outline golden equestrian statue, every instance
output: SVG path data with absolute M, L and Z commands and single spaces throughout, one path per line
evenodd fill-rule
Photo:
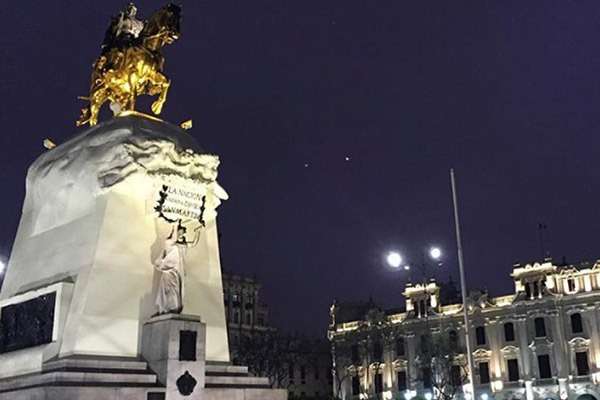
M 89 105 L 81 110 L 81 116 L 77 122 L 77 127 L 87 123 L 91 126 L 97 124 L 100 108 L 107 100 L 115 114 L 125 111 L 135 111 L 136 96 L 145 94 L 158 97 L 151 105 L 152 112 L 157 115 L 161 113 L 170 84 L 169 80 L 163 73 L 164 58 L 161 53 L 162 48 L 178 39 L 180 32 L 181 7 L 170 3 L 157 11 L 145 22 L 136 18 L 137 8 L 131 2 L 125 10 L 112 20 L 103 43 L 101 55 L 93 65 L 89 96 L 81 98 L 89 101 Z

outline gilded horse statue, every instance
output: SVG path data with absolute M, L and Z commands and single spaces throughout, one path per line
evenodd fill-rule
M 87 123 L 91 126 L 97 124 L 100 109 L 107 100 L 115 114 L 125 111 L 135 111 L 136 97 L 143 94 L 159 97 L 151 104 L 152 112 L 157 115 L 161 113 L 170 84 L 169 80 L 163 73 L 164 58 L 161 53 L 162 48 L 178 39 L 180 35 L 181 8 L 173 4 L 168 4 L 157 11 L 145 22 L 137 20 L 135 16 L 137 9 L 131 3 L 126 10 L 113 20 L 107 32 L 102 48 L 102 53 L 93 65 L 89 96 L 81 98 L 89 101 L 89 105 L 81 110 L 81 116 L 77 122 L 77 127 Z

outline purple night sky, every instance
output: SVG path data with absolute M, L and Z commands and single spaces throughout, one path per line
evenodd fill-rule
M 173 81 L 162 118 L 177 123 L 192 117 L 195 125 L 191 132 L 206 149 L 219 155 L 222 161 L 219 180 L 232 197 L 220 207 L 221 252 L 224 269 L 259 277 L 276 326 L 308 333 L 324 333 L 332 299 L 359 300 L 370 297 L 388 307 L 399 306 L 406 275 L 386 268 L 382 261 L 385 252 L 396 248 L 415 260 L 425 246 L 435 243 L 446 250 L 445 275 L 457 270 L 448 168 L 456 168 L 461 205 L 466 268 L 470 287 L 486 287 L 494 294 L 512 292 L 511 264 L 541 259 L 537 223 L 547 223 L 546 248 L 558 262 L 600 259 L 600 194 L 598 156 L 600 127 L 600 5 L 597 1 L 493 2 L 381 2 L 353 1 L 307 2 L 255 1 L 183 1 L 182 39 L 166 49 L 165 72 Z M 0 184 L 2 188 L 0 254 L 7 257 L 18 225 L 28 165 L 43 151 L 42 140 L 48 136 L 59 144 L 82 130 L 74 126 L 81 105 L 76 96 L 87 94 L 89 76 L 108 22 L 128 2 L 114 0 L 82 2 L 5 1 L 0 42 Z M 155 0 L 138 2 L 140 15 L 147 16 L 164 3 Z M 148 102 L 140 102 L 141 111 L 147 111 Z

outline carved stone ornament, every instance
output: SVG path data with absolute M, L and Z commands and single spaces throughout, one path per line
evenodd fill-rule
M 180 394 L 184 396 L 188 396 L 192 394 L 196 385 L 197 385 L 197 381 L 188 371 L 184 371 L 186 372 L 177 379 L 176 384 Z

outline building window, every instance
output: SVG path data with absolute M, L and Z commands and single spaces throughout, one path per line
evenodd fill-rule
M 540 293 L 539 287 L 539 283 L 537 282 L 533 282 L 533 294 L 534 298 L 538 298 Z
M 423 383 L 423 387 L 426 389 L 431 389 L 432 387 L 432 382 L 431 369 L 429 368 L 424 368 L 422 369 Z
M 519 369 L 518 360 L 516 359 L 508 359 L 507 362 L 508 375 L 508 379 L 510 382 L 514 382 L 519 380 Z
M 456 331 L 455 330 L 451 330 L 448 334 L 450 348 L 455 349 L 458 347 L 458 335 Z
M 399 391 L 403 391 L 407 390 L 407 375 L 405 370 L 402 370 L 397 372 L 397 379 L 398 389 Z
M 425 307 L 425 302 L 424 300 L 420 300 L 419 302 L 419 306 L 420 310 L 419 313 L 422 317 L 423 316 L 427 314 L 426 305 Z
M 430 340 L 431 338 L 429 334 L 425 334 L 420 336 L 420 343 L 421 349 L 425 349 L 429 348 L 429 347 L 431 340 Z
M 240 315 L 238 311 L 237 310 L 234 314 L 234 323 L 239 324 L 240 320 Z
M 246 325 L 251 325 L 252 319 L 251 313 L 247 313 L 246 316 Z
M 305 366 L 301 366 L 300 370 L 300 374 L 301 384 L 306 384 L 306 368 Z
M 383 350 L 381 342 L 377 341 L 373 343 L 373 360 L 379 362 L 381 362 L 383 358 Z
M 489 366 L 488 362 L 480 362 L 478 366 L 479 372 L 479 383 L 482 384 L 486 384 L 490 382 L 489 370 Z
M 382 393 L 383 391 L 383 378 L 382 373 L 377 373 L 375 376 L 375 392 L 378 393 Z
M 577 370 L 577 374 L 578 376 L 582 376 L 589 375 L 589 368 L 587 352 L 576 352 L 575 357 L 576 364 Z
M 405 338 L 401 337 L 397 339 L 396 344 L 396 355 L 399 357 L 405 356 L 405 346 L 404 339 Z
M 538 362 L 539 374 L 540 379 L 547 379 L 552 377 L 549 355 L 545 354 L 547 355 L 540 355 L 536 358 L 538 358 Z
M 539 318 L 535 318 L 534 322 L 535 328 L 535 337 L 545 337 L 546 335 L 545 321 L 543 317 L 537 317 Z
M 358 364 L 359 362 L 359 352 L 358 345 L 352 345 L 351 348 L 351 353 L 352 363 L 354 364 Z
M 450 382 L 453 387 L 457 387 L 461 385 L 461 375 L 460 366 L 456 365 L 452 365 L 451 367 L 450 374 Z
M 352 395 L 355 396 L 359 395 L 360 393 L 360 381 L 358 376 L 353 376 L 352 379 Z
M 571 278 L 567 279 L 567 284 L 569 292 L 574 292 L 575 290 L 575 280 L 574 278 Z
M 531 287 L 531 284 L 529 283 L 525 283 L 525 288 L 526 296 L 529 300 L 532 296 Z
M 575 313 L 570 316 L 572 333 L 582 333 L 583 331 L 583 327 L 581 314 L 577 313 Z
M 479 345 L 485 345 L 486 343 L 485 327 L 483 326 L 478 326 L 475 331 L 476 335 L 476 344 Z
M 260 313 L 257 316 L 257 324 L 260 326 L 264 326 L 265 324 L 265 319 L 264 314 Z
M 505 341 L 507 342 L 511 342 L 515 340 L 514 325 L 512 322 L 509 322 L 504 324 L 504 331 Z

